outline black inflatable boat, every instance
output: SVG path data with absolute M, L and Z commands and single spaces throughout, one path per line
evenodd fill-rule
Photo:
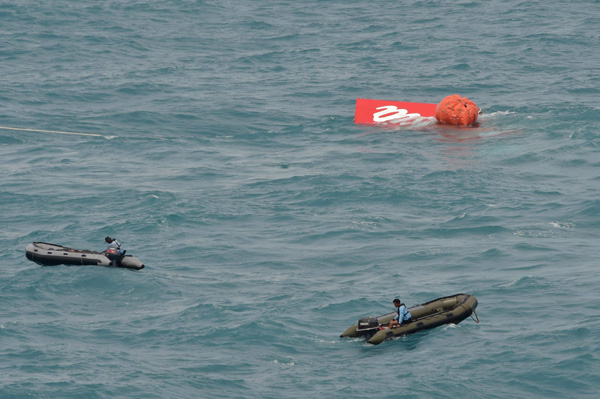
M 50 266 L 55 265 L 69 265 L 118 267 L 138 270 L 142 269 L 146 266 L 136 257 L 129 255 L 112 254 L 104 252 L 74 249 L 59 245 L 41 242 L 34 242 L 26 246 L 26 257 L 37 264 Z
M 341 337 L 364 337 L 368 343 L 374 344 L 378 344 L 386 340 L 392 339 L 450 323 L 457 324 L 474 314 L 474 320 L 478 323 L 479 321 L 475 312 L 478 302 L 474 296 L 469 294 L 459 294 L 455 295 L 436 299 L 426 303 L 408 308 L 413 318 L 408 322 L 396 327 L 388 328 L 387 325 L 395 316 L 395 312 L 376 317 L 371 316 L 359 319 L 359 323 L 348 328 L 345 332 L 341 334 Z

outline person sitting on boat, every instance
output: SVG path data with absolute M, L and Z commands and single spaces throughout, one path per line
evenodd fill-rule
M 405 323 L 410 321 L 412 317 L 411 313 L 407 310 L 406 306 L 397 298 L 392 301 L 394 305 L 397 309 L 397 314 L 390 322 L 388 326 L 390 328 L 399 326 Z
M 104 252 L 110 255 L 124 255 L 126 251 L 121 248 L 121 244 L 115 239 L 110 237 L 111 236 L 107 236 L 106 238 L 105 236 L 105 241 L 108 245 L 106 249 L 102 252 Z

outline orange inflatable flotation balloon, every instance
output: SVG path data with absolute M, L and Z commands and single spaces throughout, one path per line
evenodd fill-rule
M 472 125 L 477 121 L 479 110 L 479 108 L 469 99 L 456 94 L 445 97 L 437 106 L 435 116 L 438 121 L 442 123 L 454 125 Z

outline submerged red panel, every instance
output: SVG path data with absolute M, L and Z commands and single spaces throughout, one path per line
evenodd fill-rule
M 392 101 L 364 99 L 358 98 L 356 103 L 355 116 L 355 123 L 362 124 L 374 124 L 400 120 L 407 120 L 422 117 L 435 117 L 435 113 L 437 104 Z

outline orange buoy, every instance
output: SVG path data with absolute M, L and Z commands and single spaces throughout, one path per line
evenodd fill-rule
M 472 125 L 477 121 L 479 109 L 474 102 L 465 97 L 461 97 L 459 94 L 454 94 L 446 97 L 437 105 L 435 115 L 437 120 L 442 123 L 454 125 Z

